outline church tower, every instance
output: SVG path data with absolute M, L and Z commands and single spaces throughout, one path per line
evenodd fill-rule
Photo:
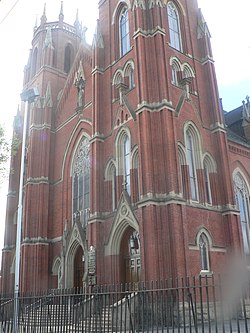
M 37 87 L 40 95 L 33 103 L 29 104 L 28 117 L 28 127 L 26 147 L 24 183 L 24 191 L 21 256 L 21 290 L 39 290 L 48 288 L 50 271 L 49 265 L 50 261 L 49 239 L 51 218 L 51 182 L 53 182 L 53 169 L 55 154 L 55 136 L 56 108 L 62 98 L 62 93 L 69 79 L 69 74 L 80 46 L 85 40 L 77 15 L 74 25 L 70 25 L 64 22 L 63 3 L 61 4 L 58 21 L 48 23 L 46 15 L 46 4 L 39 25 L 35 25 L 29 59 L 24 71 L 24 91 L 32 87 Z M 11 250 L 16 242 L 14 237 L 16 228 L 19 174 L 15 172 L 10 178 L 6 226 L 5 248 L 3 252 L 3 267 L 11 267 L 11 279 L 7 276 L 3 278 L 3 290 L 12 290 L 14 285 L 15 252 Z M 22 121 L 24 105 L 22 111 L 17 114 L 14 129 L 17 135 L 21 138 L 20 127 Z M 20 165 L 20 155 L 18 150 L 17 155 L 12 157 L 12 169 L 19 171 Z M 8 234 L 12 234 L 11 240 Z
M 47 23 L 45 7 L 39 27 L 35 27 L 29 62 L 25 69 L 24 89 L 37 85 L 41 97 L 30 105 L 27 144 L 21 260 L 21 283 L 22 291 L 90 286 L 97 284 L 129 283 L 195 275 L 208 275 L 219 272 L 231 252 L 243 250 L 239 213 L 235 205 L 227 135 L 218 94 L 209 30 L 196 0 L 99 0 L 99 19 L 98 19 L 92 47 L 87 44 L 77 14 L 74 27 L 65 23 L 62 4 L 58 22 Z M 17 207 L 18 174 L 13 174 L 10 179 L 3 264 L 3 290 L 11 290 L 13 283 L 15 252 L 15 214 Z M 19 151 L 12 159 L 14 166 L 20 161 Z

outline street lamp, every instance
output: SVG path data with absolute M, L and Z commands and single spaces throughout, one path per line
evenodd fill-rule
M 26 138 L 27 124 L 28 112 L 29 104 L 35 100 L 35 98 L 39 96 L 38 88 L 32 88 L 24 91 L 20 94 L 21 100 L 25 102 L 25 106 L 23 126 L 22 146 L 21 155 L 20 171 L 19 188 L 18 211 L 17 219 L 16 242 L 16 247 L 15 270 L 15 276 L 14 299 L 14 333 L 18 333 L 18 322 L 19 304 L 18 300 L 20 277 L 20 270 L 21 248 L 21 243 L 22 221 L 22 217 L 23 185 L 24 164 L 25 156 L 25 148 Z

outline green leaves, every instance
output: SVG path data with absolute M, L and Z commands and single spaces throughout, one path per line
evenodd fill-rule
M 8 174 L 8 162 L 10 155 L 11 148 L 11 144 L 9 140 L 7 139 L 4 127 L 1 124 L 0 127 L 0 183 L 2 183 L 5 178 L 6 180 L 6 178 Z

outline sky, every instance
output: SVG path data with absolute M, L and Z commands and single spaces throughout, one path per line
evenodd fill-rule
M 224 110 L 229 111 L 241 105 L 243 100 L 250 92 L 250 28 L 249 24 L 250 0 L 244 0 L 230 1 L 226 0 L 198 0 L 198 4 L 202 11 L 209 28 L 212 38 L 211 40 L 220 96 L 222 98 Z M 45 0 L 0 0 L 0 39 L 1 43 L 0 62 L 0 124 L 6 125 L 7 135 L 11 138 L 13 119 L 20 101 L 19 97 L 22 90 L 23 74 L 24 67 L 27 63 L 36 17 L 38 25 L 43 12 Z M 79 19 L 87 28 L 87 41 L 91 44 L 98 14 L 97 7 L 98 0 L 63 0 L 64 12 L 64 21 L 70 24 L 74 24 L 77 7 L 79 10 Z M 0 250 L 3 244 L 7 182 L 0 186 Z M 57 21 L 61 4 L 61 0 L 48 0 L 46 8 L 47 21 Z

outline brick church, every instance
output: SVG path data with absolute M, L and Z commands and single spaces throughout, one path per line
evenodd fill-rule
M 92 46 L 86 42 L 85 30 L 79 22 L 77 13 L 74 25 L 65 23 L 62 3 L 58 21 L 47 22 L 45 8 L 39 25 L 35 27 L 29 59 L 24 71 L 24 90 L 37 86 L 40 96 L 28 104 L 28 122 L 26 138 L 21 243 L 20 290 L 33 291 L 61 288 L 81 287 L 87 285 L 137 282 L 195 275 L 210 275 L 220 272 L 231 254 L 239 252 L 247 259 L 250 253 L 250 103 L 248 97 L 238 109 L 225 113 L 219 98 L 209 30 L 196 0 L 99 0 L 99 16 Z M 2 291 L 8 292 L 14 289 L 17 218 L 21 152 L 21 144 L 11 160 L 12 173 L 9 181 L 4 248 L 2 254 Z M 15 117 L 14 134 L 21 138 L 25 102 Z

